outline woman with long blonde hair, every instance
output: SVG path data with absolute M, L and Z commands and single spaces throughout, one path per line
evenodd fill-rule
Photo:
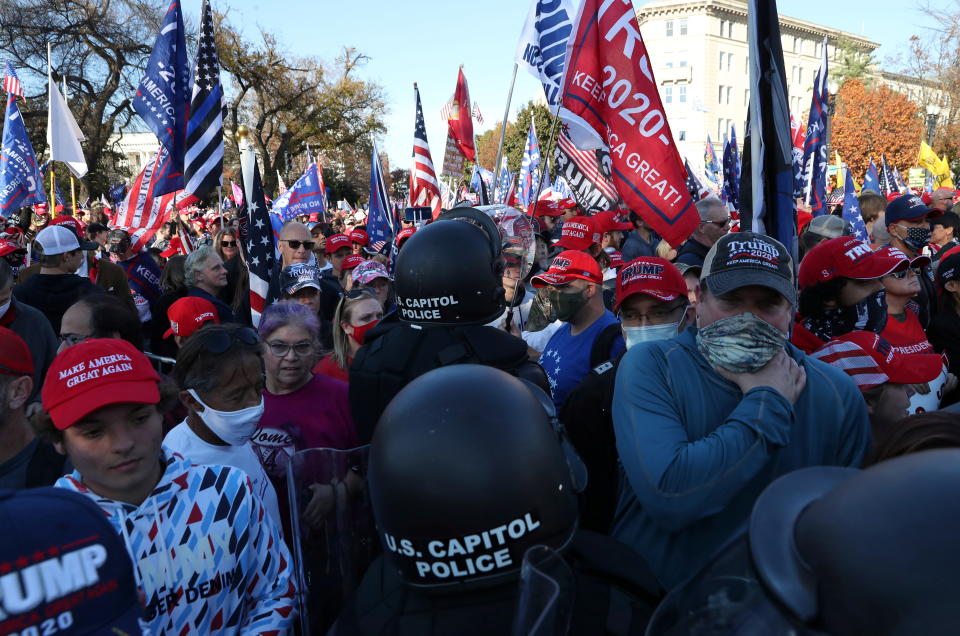
M 378 324 L 383 316 L 383 308 L 373 291 L 367 288 L 354 288 L 342 297 L 335 311 L 332 327 L 333 351 L 322 359 L 315 367 L 313 371 L 347 382 L 349 378 L 349 367 L 356 353 L 363 344 L 366 333 Z

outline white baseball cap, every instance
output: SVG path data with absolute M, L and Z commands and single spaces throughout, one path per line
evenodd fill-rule
M 40 249 L 44 255 L 54 255 L 61 254 L 80 249 L 88 250 L 97 249 L 98 245 L 87 241 L 80 242 L 74 232 L 62 225 L 49 225 L 40 231 L 36 236 L 35 243 L 39 245 Z

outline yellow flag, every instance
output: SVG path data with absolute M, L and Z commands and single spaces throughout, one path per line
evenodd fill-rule
M 940 169 L 940 161 L 938 157 L 933 151 L 931 147 L 925 142 L 921 141 L 917 164 L 926 169 L 936 176 Z
M 938 171 L 934 173 L 936 177 L 938 187 L 942 187 L 955 188 L 952 177 L 952 172 L 949 166 L 948 156 L 944 155 L 938 166 Z

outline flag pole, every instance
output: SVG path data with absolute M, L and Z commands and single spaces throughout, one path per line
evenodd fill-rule
M 502 122 L 501 126 L 501 130 L 494 167 L 495 177 L 500 178 L 498 173 L 505 139 L 505 133 L 514 87 L 518 69 L 518 64 L 515 62 L 513 66 L 512 75 Z M 479 166 L 479 155 L 477 163 Z M 470 115 L 472 118 L 472 111 Z
M 75 180 L 72 172 L 70 176 L 71 190 L 71 197 L 73 213 L 73 216 L 77 217 L 77 209 L 75 189 Z
M 527 208 L 530 218 L 535 218 L 535 210 L 538 203 L 540 194 L 543 188 L 544 174 L 549 155 L 548 154 L 540 164 L 539 169 L 540 175 L 533 204 Z M 556 137 L 558 133 L 559 115 L 559 111 L 562 103 L 558 102 L 556 110 L 552 124 L 550 133 L 547 140 L 547 144 L 543 148 L 542 155 L 546 155 L 548 147 L 555 146 Z
M 47 132 L 49 141 L 52 141 L 50 125 L 50 115 L 52 108 L 52 65 L 51 61 L 52 53 L 52 43 L 48 41 L 47 45 L 48 59 L 48 125 Z M 48 201 L 48 214 L 52 215 L 55 210 L 55 184 L 54 180 L 55 174 L 55 162 L 53 158 L 53 150 L 51 145 L 50 150 L 50 161 L 49 165 L 50 183 L 50 198 Z

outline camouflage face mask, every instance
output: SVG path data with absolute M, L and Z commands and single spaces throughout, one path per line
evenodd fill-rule
M 750 312 L 742 314 L 722 319 L 698 330 L 696 338 L 699 351 L 712 366 L 720 367 L 734 373 L 754 373 L 766 365 L 783 348 L 788 336 Z

